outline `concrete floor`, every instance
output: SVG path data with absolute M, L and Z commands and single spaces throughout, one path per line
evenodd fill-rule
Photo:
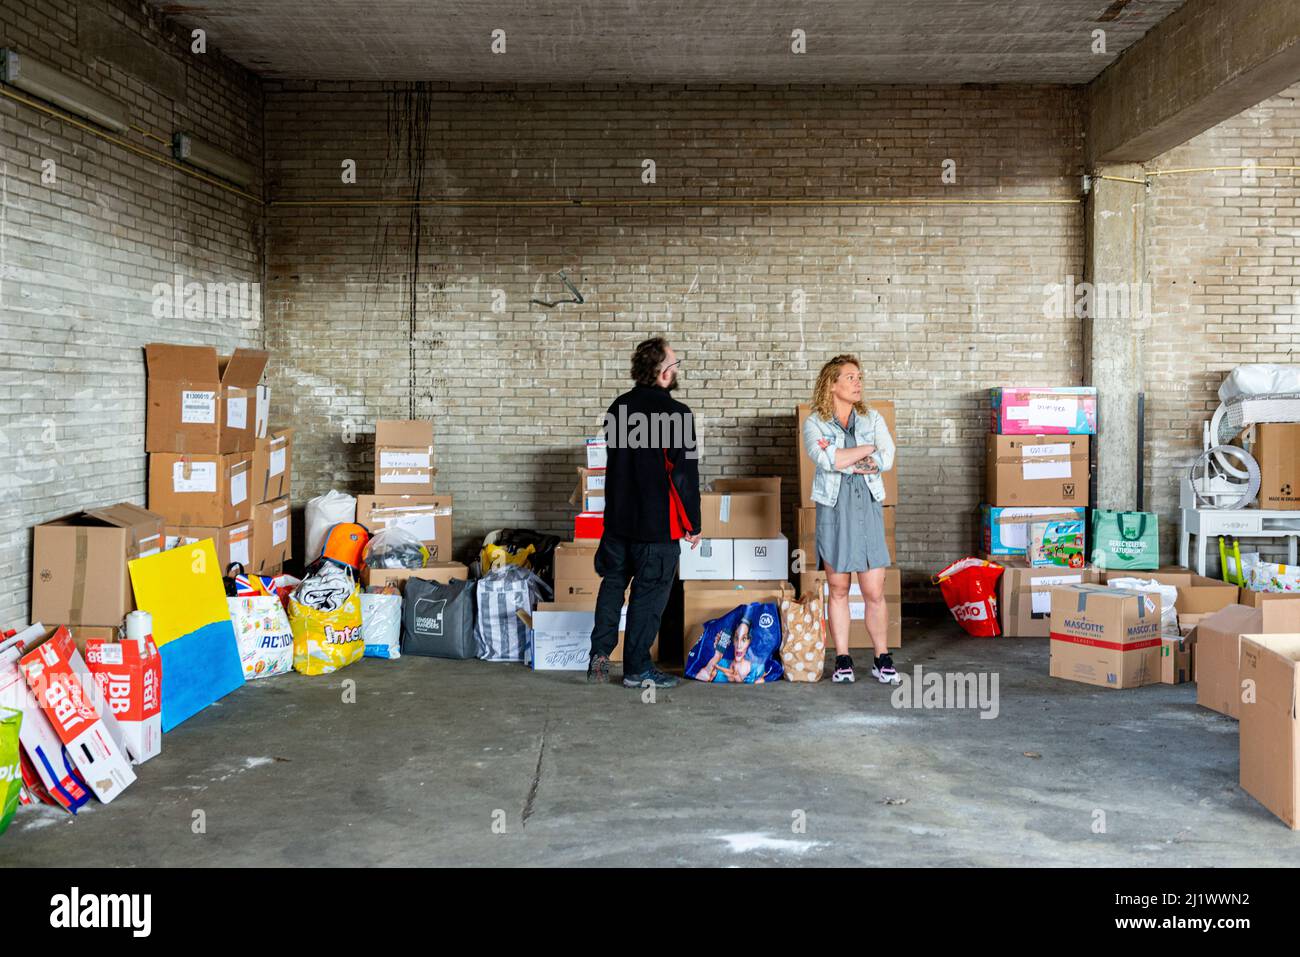
M 588 687 L 578 673 L 534 673 L 515 665 L 409 658 L 391 662 L 367 659 L 329 678 L 286 676 L 250 684 L 165 737 L 163 753 L 139 769 L 139 780 L 112 806 L 91 805 L 75 819 L 53 808 L 21 808 L 0 845 L 0 865 L 668 865 L 1038 865 L 1115 866 L 1294 865 L 1300 862 L 1300 839 L 1237 787 L 1237 723 L 1195 706 L 1193 685 L 1108 691 L 1048 678 L 1046 640 L 967 640 L 951 621 L 907 621 L 898 667 L 999 673 L 1000 714 L 990 721 L 973 710 L 899 710 L 880 684 L 732 687 L 691 684 L 660 694 L 653 705 L 620 686 Z M 355 680 L 356 704 L 342 703 L 343 681 Z M 205 812 L 206 834 L 191 832 L 197 810 Z M 1097 810 L 1104 811 L 1106 833 L 1093 833 Z M 799 810 L 805 813 L 806 832 L 791 830 Z

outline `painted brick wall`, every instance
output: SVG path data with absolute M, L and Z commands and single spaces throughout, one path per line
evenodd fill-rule
M 495 527 L 522 525 L 571 533 L 570 494 L 581 443 L 615 395 L 626 388 L 630 349 L 648 334 L 666 333 L 683 358 L 681 396 L 702 420 L 704 476 L 781 474 L 791 535 L 795 484 L 794 405 L 807 400 L 820 363 L 840 351 L 859 353 L 875 390 L 897 398 L 900 452 L 899 561 L 916 578 L 969 551 L 980 490 L 988 386 L 1021 382 L 1080 383 L 1082 333 L 1076 320 L 1042 318 L 1044 286 L 1082 272 L 1082 210 L 1076 205 L 746 207 L 707 199 L 856 197 L 1030 200 L 1075 198 L 1082 170 L 1077 98 L 1061 88 L 736 89 L 732 88 L 430 89 L 423 95 L 379 85 L 267 82 L 267 172 L 275 201 L 407 197 L 692 200 L 664 207 L 432 207 L 419 213 L 386 206 L 268 208 L 268 343 L 276 355 L 272 381 L 280 411 L 299 426 L 295 494 L 300 501 L 332 487 L 370 492 L 373 420 L 383 417 L 427 417 L 435 421 L 440 490 L 454 494 L 459 546 Z M 562 268 L 577 280 L 587 303 L 546 309 L 528 303 L 561 292 L 546 276 Z M 957 160 L 957 185 L 940 184 L 940 163 Z M 358 183 L 341 183 L 343 160 L 357 161 Z M 656 184 L 641 183 L 643 159 L 656 161 Z M 504 311 L 491 310 L 496 289 L 504 291 Z
M 1253 185 L 1237 169 L 1156 177 L 1147 200 L 1147 260 L 1152 282 L 1153 318 L 1146 350 L 1149 502 L 1162 516 L 1166 554 L 1175 557 L 1179 481 L 1201 449 L 1201 428 L 1218 406 L 1217 391 L 1226 374 L 1240 363 L 1295 362 L 1300 340 L 1300 294 L 1295 289 L 1300 270 L 1295 241 L 1300 224 L 1300 183 L 1295 172 L 1256 169 Z M 1300 86 L 1296 86 L 1211 129 L 1148 164 L 1149 169 L 1197 169 L 1216 166 L 1300 165 Z
M 27 620 L 32 525 L 75 510 L 127 500 L 145 504 L 143 343 L 158 340 L 216 345 L 224 350 L 264 339 L 259 322 L 244 328 L 202 319 L 160 321 L 153 316 L 153 286 L 181 273 L 187 281 L 259 282 L 262 270 L 261 207 L 157 164 L 9 99 L 0 98 L 0 337 L 5 342 L 0 367 L 0 627 Z M 262 167 L 261 91 L 256 79 L 212 50 L 200 57 L 190 52 L 188 41 L 125 0 L 9 0 L 0 7 L 0 46 L 10 46 L 104 90 L 130 105 L 133 125 L 167 141 L 175 128 L 185 129 Z M 167 146 L 134 129 L 122 138 L 141 148 L 169 152 Z M 42 184 L 42 162 L 56 162 L 56 183 Z M 105 51 L 101 58 L 85 53 L 93 45 Z

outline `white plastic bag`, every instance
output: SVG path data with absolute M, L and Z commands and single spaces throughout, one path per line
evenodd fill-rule
M 239 597 L 226 599 L 235 633 L 246 680 L 288 673 L 293 666 L 293 638 L 287 614 L 279 598 L 274 596 Z
M 1247 589 L 1256 592 L 1288 593 L 1300 592 L 1300 566 L 1274 563 L 1260 560 L 1250 561 L 1243 555 L 1242 563 L 1245 571 L 1245 578 Z
M 1177 590 L 1175 586 L 1165 584 L 1153 579 L 1149 580 L 1134 577 L 1112 579 L 1107 583 L 1109 587 L 1127 590 L 1158 594 L 1161 599 L 1161 637 L 1177 639 L 1181 637 L 1176 610 Z
M 400 644 L 403 604 L 402 595 L 361 593 L 362 634 L 365 657 L 396 659 L 400 657 Z
M 305 542 L 306 548 L 305 562 L 309 564 L 320 556 L 328 530 L 334 525 L 342 523 L 351 523 L 356 521 L 356 499 L 352 496 L 336 490 L 331 491 L 308 501 L 305 512 L 306 534 Z
M 374 533 L 368 542 L 363 553 L 363 564 L 370 568 L 399 568 L 416 569 L 425 567 L 428 563 L 429 551 L 420 538 L 407 528 L 393 525 L 381 529 Z

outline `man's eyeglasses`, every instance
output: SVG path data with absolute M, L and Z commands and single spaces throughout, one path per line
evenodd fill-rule
M 662 371 L 666 372 L 676 366 L 680 366 L 683 360 L 679 358 L 670 363 L 665 366 Z

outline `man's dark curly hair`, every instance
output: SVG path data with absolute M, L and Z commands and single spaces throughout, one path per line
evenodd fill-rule
M 666 358 L 667 340 L 663 337 L 656 337 L 641 342 L 636 348 L 632 357 L 630 376 L 638 385 L 651 386 L 656 383 L 662 364 Z

